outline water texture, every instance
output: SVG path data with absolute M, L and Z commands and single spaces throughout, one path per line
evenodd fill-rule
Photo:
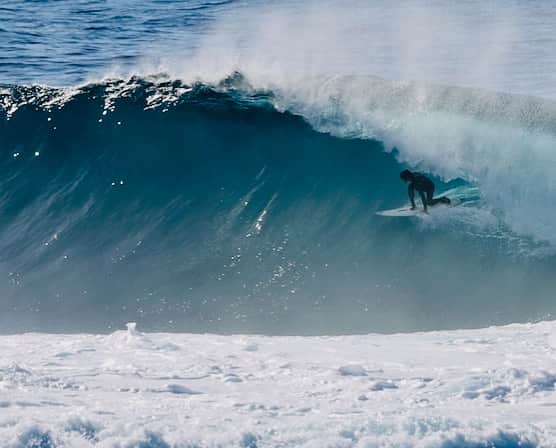
M 0 277 L 0 331 L 110 331 L 134 320 L 147 330 L 315 334 L 455 328 L 536 320 L 554 313 L 554 210 L 549 206 L 556 192 L 555 55 L 552 27 L 556 14 L 553 3 L 405 2 L 396 5 L 360 3 L 120 1 L 15 1 L 0 8 Z M 397 174 L 406 167 L 430 173 L 439 191 L 464 201 L 461 206 L 425 219 L 389 219 L 374 215 L 378 209 L 398 207 L 406 202 L 406 191 Z

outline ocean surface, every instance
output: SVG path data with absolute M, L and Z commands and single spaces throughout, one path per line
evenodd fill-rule
M 547 448 L 556 446 L 556 279 L 556 60 L 556 1 L 324 0 L 320 1 L 76 0 L 6 0 L 0 3 L 0 447 L 13 448 Z M 420 170 L 433 178 L 437 192 L 460 204 L 409 218 L 387 218 L 375 212 L 407 205 L 407 186 L 398 179 L 401 169 Z
M 469 328 L 550 318 L 555 311 L 556 269 L 556 39 L 556 3 L 552 1 L 439 1 L 363 2 L 116 0 L 14 0 L 0 4 L 0 332 L 110 332 L 133 320 L 149 331 L 315 335 Z M 424 171 L 435 180 L 437 192 L 462 200 L 462 205 L 421 218 L 393 219 L 374 215 L 377 210 L 403 206 L 408 193 L 397 175 L 406 168 Z

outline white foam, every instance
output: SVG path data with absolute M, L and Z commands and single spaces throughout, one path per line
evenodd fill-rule
M 57 446 L 64 447 L 117 446 L 286 447 L 340 446 L 344 447 L 455 446 L 551 446 L 556 435 L 556 372 L 555 321 L 533 324 L 428 333 L 326 337 L 225 336 L 184 334 L 144 334 L 130 324 L 127 331 L 106 335 L 66 335 L 26 334 L 0 337 L 0 439 L 5 447 Z M 171 352 L 163 348 L 170 345 L 177 348 Z M 257 345 L 257 350 L 245 349 Z

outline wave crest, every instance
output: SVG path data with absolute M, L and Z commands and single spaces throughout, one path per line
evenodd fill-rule
M 335 333 L 404 330 L 489 324 L 544 317 L 552 311 L 552 257 L 530 258 L 539 243 L 515 234 L 521 222 L 525 233 L 542 240 L 548 214 L 538 217 L 535 228 L 524 214 L 513 219 L 517 194 L 498 198 L 488 182 L 505 173 L 503 164 L 481 171 L 478 164 L 497 158 L 489 145 L 503 126 L 495 123 L 491 128 L 469 113 L 470 105 L 464 112 L 443 111 L 435 100 L 436 110 L 410 114 L 408 97 L 418 89 L 401 90 L 398 96 L 376 90 L 386 81 L 347 78 L 297 86 L 297 90 L 264 89 L 237 73 L 217 85 L 185 83 L 161 77 L 113 80 L 66 90 L 17 86 L 3 87 L 0 100 L 2 107 L 0 202 L 3 215 L 0 231 L 1 316 L 1 328 L 79 331 L 109 329 L 125 321 L 138 321 L 147 328 L 198 331 L 256 331 L 268 333 Z M 461 213 L 420 226 L 410 220 L 387 220 L 374 216 L 375 209 L 396 207 L 407 198 L 399 178 L 401 160 L 447 177 L 458 175 L 477 183 L 478 199 Z M 452 153 L 444 154 L 432 133 L 451 135 L 460 131 L 472 141 L 469 154 L 457 153 L 467 147 L 454 138 Z M 539 165 L 539 177 L 521 192 L 534 200 L 551 179 L 547 166 Z M 537 119 L 533 131 L 522 126 L 522 134 L 552 139 Z M 516 180 L 524 180 L 530 166 L 516 160 Z M 469 184 L 459 180 L 446 184 L 436 177 L 438 190 Z M 511 187 L 503 177 L 496 186 Z M 533 289 L 537 307 L 529 306 Z M 439 127 L 438 116 L 450 117 Z M 501 118 L 493 111 L 491 121 Z

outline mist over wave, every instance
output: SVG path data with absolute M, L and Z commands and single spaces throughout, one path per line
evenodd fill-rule
M 257 85 L 291 86 L 302 80 L 317 76 L 375 76 L 394 81 L 414 81 L 482 89 L 556 99 L 556 37 L 552 30 L 556 18 L 556 7 L 552 2 L 538 1 L 524 3 L 516 0 L 485 2 L 470 0 L 457 2 L 404 0 L 397 2 L 353 0 L 343 1 L 332 0 L 299 2 L 295 0 L 233 2 L 213 18 L 199 35 L 189 28 L 181 28 L 179 33 L 162 33 L 143 49 L 131 68 L 112 65 L 111 74 L 148 74 L 164 72 L 189 82 L 197 77 L 205 81 L 219 81 L 234 71 L 240 71 Z
M 277 334 L 342 333 L 460 327 L 536 319 L 552 313 L 553 265 L 551 242 L 529 228 L 522 235 L 503 201 L 492 202 L 486 182 L 465 168 L 479 162 L 473 158 L 449 171 L 452 155 L 445 160 L 433 138 L 427 160 L 412 161 L 402 133 L 375 120 L 381 111 L 391 113 L 413 103 L 415 86 L 400 86 L 376 79 L 339 79 L 322 85 L 323 96 L 304 97 L 256 88 L 239 73 L 216 85 L 190 84 L 164 78 L 117 80 L 70 89 L 12 86 L 1 88 L 1 203 L 4 217 L 0 234 L 1 326 L 4 332 L 37 329 L 53 331 L 103 331 L 136 319 L 144 328 L 185 331 L 254 332 Z M 373 215 L 377 209 L 395 207 L 406 201 L 406 192 L 397 175 L 408 164 L 426 167 L 447 179 L 460 174 L 460 178 L 446 184 L 437 176 L 437 189 L 476 197 L 453 214 L 440 214 L 429 221 L 389 220 Z M 454 90 L 473 94 L 464 106 L 455 107 L 454 116 L 467 123 L 478 142 L 480 132 L 471 129 L 477 115 L 497 129 L 531 106 L 530 121 L 519 121 L 523 135 L 551 135 L 547 126 L 552 104 L 526 98 L 521 108 L 504 107 L 506 118 L 494 107 L 502 97 L 516 105 L 514 96 L 488 97 L 480 108 L 474 92 Z M 382 125 L 374 135 L 366 122 L 354 126 L 344 91 L 352 98 L 357 85 L 374 104 L 367 117 Z M 442 109 L 448 91 L 432 88 L 426 107 Z M 528 167 L 517 159 L 516 172 L 524 180 Z M 539 175 L 535 180 L 545 189 L 548 180 Z M 536 195 L 535 183 L 529 183 L 527 194 Z M 318 110 L 335 98 L 335 106 Z M 398 93 L 387 93 L 386 86 Z

